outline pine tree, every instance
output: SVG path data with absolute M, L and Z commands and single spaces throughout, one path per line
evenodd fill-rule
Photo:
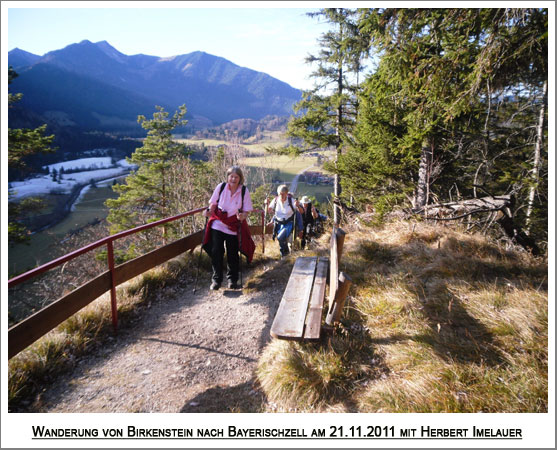
M 548 173 L 547 164 L 547 119 L 548 39 L 548 10 L 539 8 L 526 8 L 522 9 L 496 9 L 485 23 L 489 38 L 485 40 L 474 75 L 474 87 L 479 93 L 485 85 L 485 95 L 489 96 L 492 113 L 490 119 L 491 127 L 497 129 L 506 128 L 503 133 L 507 138 L 504 145 L 500 144 L 500 153 L 511 154 L 507 165 L 498 164 L 497 170 L 506 174 L 499 179 L 503 182 L 512 182 L 512 190 L 515 195 L 518 220 L 524 223 L 527 231 L 539 235 L 543 240 L 547 234 Z M 505 125 L 500 127 L 502 121 L 497 112 L 505 111 Z M 501 101 L 501 97 L 510 97 L 511 101 Z
M 28 156 L 40 153 L 47 153 L 55 151 L 50 147 L 55 135 L 45 136 L 46 124 L 34 129 L 14 129 L 8 128 L 8 167 L 23 170 L 27 170 L 25 159 Z M 14 201 L 9 201 L 8 214 L 8 240 L 10 244 L 27 242 L 29 238 L 29 230 L 21 223 L 22 217 L 31 212 L 37 212 L 44 206 L 43 202 L 37 198 L 28 198 L 18 203 Z M 8 107 L 22 98 L 22 94 L 16 94 L 8 93 Z M 11 84 L 12 80 L 18 76 L 16 72 L 9 66 L 8 80 L 8 84 Z M 10 191 L 8 200 L 14 194 Z
M 55 135 L 45 136 L 47 124 L 33 129 L 14 129 L 8 128 L 8 164 L 10 168 L 25 168 L 25 157 L 41 153 L 49 153 L 55 151 L 50 147 Z M 22 94 L 16 94 L 8 93 L 8 104 L 10 108 L 14 102 L 18 101 L 22 98 Z M 8 81 L 8 85 L 19 75 L 9 66 Z
M 450 139 L 451 129 L 466 112 L 474 100 L 467 94 L 470 75 L 477 52 L 477 33 L 482 31 L 477 22 L 476 10 L 410 9 L 396 10 L 387 9 L 367 11 L 360 19 L 361 30 L 369 36 L 371 46 L 381 55 L 380 66 L 376 80 L 388 93 L 393 104 L 391 111 L 397 114 L 391 118 L 400 133 L 398 147 L 415 168 L 412 174 L 414 179 L 413 206 L 419 209 L 429 202 L 431 185 L 438 172 L 450 158 L 445 158 L 446 144 Z
M 355 122 L 356 105 L 349 75 L 362 70 L 361 57 L 364 50 L 362 41 L 355 37 L 354 11 L 341 8 L 328 8 L 309 15 L 323 18 L 332 25 L 333 29 L 323 34 L 319 41 L 320 49 L 318 55 L 310 55 L 305 62 L 318 65 L 311 76 L 315 81 L 315 86 L 312 90 L 304 92 L 302 100 L 295 105 L 295 111 L 302 115 L 292 118 L 288 125 L 289 137 L 303 141 L 294 151 L 299 152 L 325 148 L 334 148 L 336 155 L 335 162 L 331 168 L 335 173 L 334 182 L 334 201 L 333 218 L 336 225 L 340 224 L 340 196 L 342 191 L 340 175 L 336 168 L 336 162 L 341 154 L 345 141 L 350 138 L 352 128 Z
M 339 167 L 349 189 L 353 189 L 360 204 L 369 202 L 388 210 L 393 204 L 412 201 L 417 209 L 429 201 L 448 200 L 455 195 L 476 196 L 479 190 L 495 193 L 503 193 L 527 187 L 526 178 L 534 179 L 529 160 L 537 160 L 524 149 L 533 150 L 542 139 L 532 135 L 543 114 L 543 83 L 547 78 L 547 10 L 465 9 L 383 9 L 379 10 L 360 10 L 359 29 L 368 39 L 379 60 L 377 69 L 364 83 L 354 145 L 340 157 Z M 537 194 L 543 196 L 543 174 Z M 543 173 L 544 152 L 542 147 L 540 168 Z
M 174 129 L 187 123 L 183 118 L 186 113 L 186 107 L 182 104 L 171 119 L 162 107 L 157 106 L 152 119 L 147 119 L 142 115 L 138 116 L 138 121 L 147 132 L 147 136 L 141 146 L 128 158 L 128 162 L 137 165 L 138 169 L 128 176 L 125 183 L 113 185 L 113 190 L 120 195 L 115 199 L 107 199 L 106 204 L 110 210 L 107 219 L 111 224 L 111 232 L 117 232 L 143 224 L 155 221 L 171 215 L 169 199 L 170 195 L 169 187 L 170 169 L 175 159 L 186 154 L 184 145 L 174 141 L 171 134 Z M 163 226 L 163 242 L 166 241 L 169 227 Z M 150 241 L 148 236 L 145 241 Z

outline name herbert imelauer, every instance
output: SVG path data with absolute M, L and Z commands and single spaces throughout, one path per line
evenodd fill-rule
M 468 435 L 469 429 L 463 428 L 438 428 L 427 426 L 421 426 L 421 438 L 468 438 L 472 437 L 475 438 L 509 438 L 522 439 L 522 429 L 518 428 L 479 428 L 473 425 L 471 437 Z

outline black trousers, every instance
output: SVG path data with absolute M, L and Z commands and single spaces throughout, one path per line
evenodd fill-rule
M 212 252 L 211 256 L 212 262 L 212 269 L 213 271 L 212 280 L 222 284 L 223 278 L 223 265 L 225 246 L 226 244 L 227 266 L 227 280 L 234 283 L 238 282 L 239 274 L 239 266 L 240 262 L 239 257 L 239 245 L 237 235 L 232 235 L 213 229 L 211 230 Z
M 309 221 L 304 222 L 303 233 L 301 241 L 301 248 L 304 249 L 307 243 L 310 239 L 313 234 L 313 230 L 314 222 L 313 217 L 312 220 L 307 220 Z

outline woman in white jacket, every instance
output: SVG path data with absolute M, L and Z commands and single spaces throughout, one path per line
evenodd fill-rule
M 278 239 L 281 255 L 283 257 L 289 254 L 288 239 L 293 230 L 297 209 L 299 205 L 298 201 L 292 199 L 288 192 L 288 187 L 284 184 L 279 186 L 277 190 L 278 196 L 272 200 L 268 207 L 268 212 L 274 215 L 275 229 L 273 235 Z

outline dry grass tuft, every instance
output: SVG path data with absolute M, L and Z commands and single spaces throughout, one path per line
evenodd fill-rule
M 359 230 L 349 231 L 345 243 L 341 268 L 353 278 L 342 326 L 336 330 L 331 345 L 312 345 L 274 341 L 266 348 L 258 370 L 258 379 L 267 396 L 283 410 L 322 411 L 396 412 L 545 412 L 548 408 L 548 378 L 547 262 L 520 251 L 505 249 L 481 235 L 472 235 L 446 227 L 398 221 L 375 228 L 359 225 Z
M 353 338 L 354 331 L 341 326 L 341 331 L 325 345 L 274 340 L 270 343 L 259 363 L 257 375 L 262 387 L 270 402 L 277 405 L 279 411 L 309 412 L 322 409 L 332 402 L 343 403 L 345 398 L 349 397 L 359 380 L 372 376 L 374 371 L 372 367 L 373 355 L 369 351 L 371 346 L 361 346 L 367 340 L 363 336 L 358 339 Z

